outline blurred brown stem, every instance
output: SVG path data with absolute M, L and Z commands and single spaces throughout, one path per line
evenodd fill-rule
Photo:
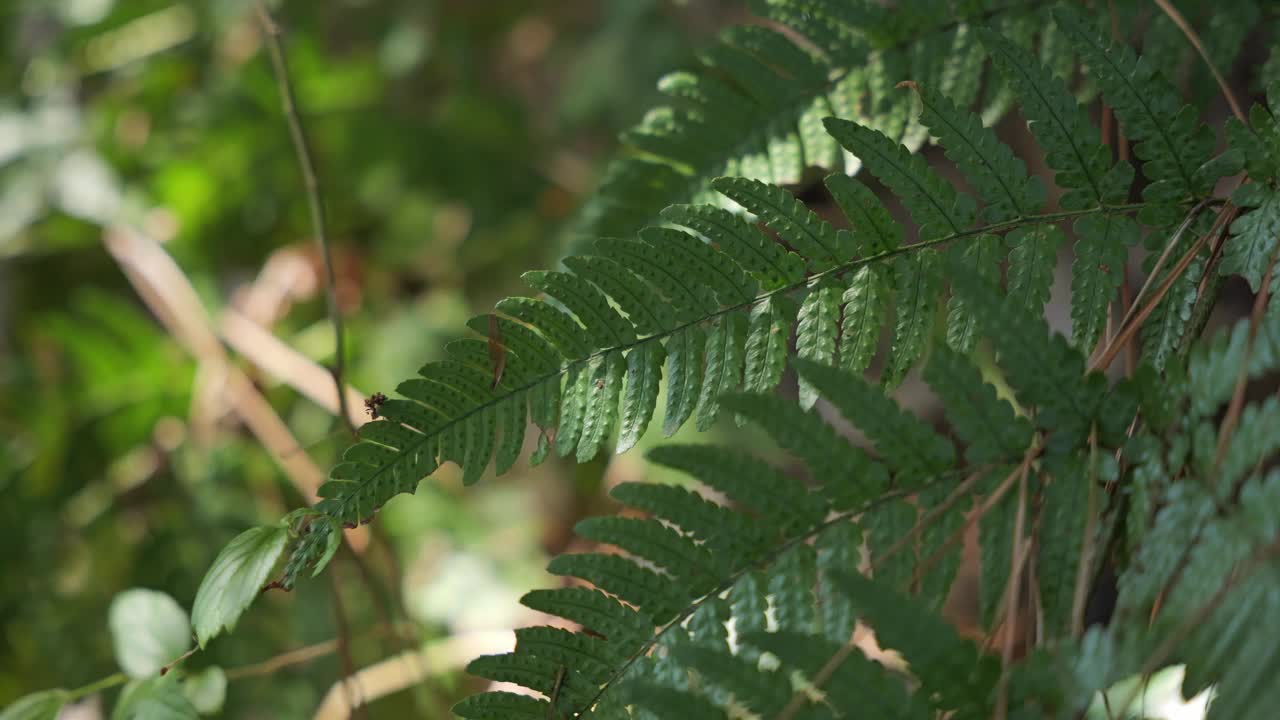
M 356 434 L 355 426 L 352 422 L 344 389 L 345 350 L 343 321 L 337 299 L 336 279 L 324 213 L 324 204 L 309 145 L 298 109 L 281 40 L 281 30 L 270 14 L 264 2 L 260 0 L 255 5 L 281 97 L 282 105 L 303 179 L 311 220 L 324 263 L 327 306 L 335 336 L 335 355 L 332 373 L 338 399 L 341 418 L 352 435 Z

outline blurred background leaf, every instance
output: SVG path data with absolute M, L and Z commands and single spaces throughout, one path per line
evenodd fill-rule
M 190 280 L 214 329 L 230 309 L 248 317 L 317 364 L 332 362 L 333 335 L 325 310 L 302 184 L 251 3 L 160 0 L 9 0 L 0 4 L 0 489 L 0 707 L 43 688 L 77 688 L 122 669 L 139 677 L 180 651 L 176 628 L 219 549 L 246 528 L 271 522 L 306 501 L 237 415 L 224 376 L 168 333 L 104 247 L 106 229 L 128 225 L 162 245 Z M 367 392 L 386 391 L 465 333 L 464 320 L 499 297 L 520 292 L 519 272 L 557 261 L 564 224 L 594 184 L 619 132 L 654 102 L 658 76 L 683 64 L 741 3 L 664 0 L 343 0 L 327 3 L 273 2 L 328 205 L 340 302 L 348 324 L 350 384 Z M 603 485 L 644 471 L 637 455 L 572 467 L 551 462 L 466 491 L 450 473 L 387 506 L 358 565 L 344 548 L 335 560 L 358 667 L 460 633 L 529 623 L 512 609 L 523 590 L 550 582 L 542 569 L 550 554 L 563 550 L 575 519 L 601 509 Z M 76 696 L 63 712 L 99 718 L 147 703 L 233 718 L 309 717 L 342 667 L 333 649 L 265 672 L 263 660 L 332 640 L 337 631 L 329 588 L 315 581 L 290 594 L 268 593 L 230 634 L 187 662 L 180 677 Z M 234 352 L 231 362 L 247 374 L 315 466 L 328 467 L 347 441 L 329 412 Z M 433 675 L 369 708 L 376 715 L 439 718 L 475 681 L 455 671 Z M 174 622 L 145 653 L 128 625 L 145 597 L 128 588 L 154 588 Z

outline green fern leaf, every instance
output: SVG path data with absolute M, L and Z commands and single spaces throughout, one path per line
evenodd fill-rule
M 751 313 L 745 350 L 744 389 L 749 392 L 768 392 L 777 386 L 781 379 L 787 356 L 790 331 L 796 315 L 796 310 L 792 301 L 784 296 L 774 296 L 754 306 Z
M 656 720 L 669 717 L 680 717 L 692 720 L 727 720 L 729 716 L 703 696 L 680 690 L 649 683 L 630 683 L 626 688 L 627 697 L 634 705 L 637 713 L 648 710 L 649 715 L 635 715 L 646 720 Z
M 801 711 L 799 717 L 828 717 L 832 709 L 839 713 L 838 717 L 864 717 L 888 720 L 925 720 L 933 715 L 918 695 L 908 695 L 904 684 L 883 665 L 868 659 L 857 652 L 844 654 L 839 650 L 849 637 L 838 640 L 782 631 L 770 633 L 749 633 L 742 640 L 778 657 L 784 667 L 797 669 L 809 679 L 831 675 L 822 688 L 824 694 L 821 700 L 810 699 Z M 842 662 L 824 671 L 824 661 L 843 656 Z
M 727 254 L 759 281 L 764 290 L 772 290 L 799 282 L 805 278 L 804 261 L 798 256 L 787 251 L 741 217 L 721 208 L 705 205 L 676 205 L 665 208 L 660 215 L 668 222 L 694 230 L 709 240 L 713 247 Z
M 708 551 L 662 523 L 652 520 L 608 516 L 584 519 L 575 526 L 575 532 L 583 538 L 616 546 L 665 570 L 695 596 L 705 594 L 715 586 L 718 573 L 724 570 Z
M 999 280 L 1000 264 L 1007 253 L 1003 239 L 994 235 L 984 234 L 975 237 L 963 244 L 954 244 L 946 250 L 947 254 L 957 258 L 971 272 L 993 283 Z M 969 353 L 976 343 L 978 331 L 978 318 L 966 305 L 959 295 L 953 294 L 948 303 L 946 343 L 953 349 L 962 353 Z
M 1198 296 L 1199 279 L 1203 273 L 1206 253 L 1206 249 L 1188 265 L 1181 275 L 1174 280 L 1168 291 L 1143 324 L 1141 332 L 1143 359 L 1158 371 L 1162 371 L 1182 346 L 1184 335 L 1192 319 L 1193 307 Z M 1189 251 L 1196 240 L 1194 236 L 1180 238 L 1173 249 L 1173 256 L 1177 257 Z M 1155 278 L 1156 282 L 1164 284 L 1173 268 L 1166 266 Z M 1148 237 L 1148 244 L 1160 238 L 1161 233 Z
M 907 592 L 910 588 L 916 564 L 914 548 L 907 548 L 889 557 L 886 552 L 913 528 L 918 518 L 918 512 L 915 506 L 902 499 L 896 499 L 881 506 L 877 511 L 860 522 L 866 532 L 867 544 L 872 560 L 875 564 L 874 578 L 884 586 Z
M 902 243 L 902 226 L 894 220 L 882 203 L 866 185 L 844 174 L 831 174 L 824 179 L 824 184 L 851 225 L 857 256 L 866 257 L 896 250 Z
M 1006 236 L 1006 241 L 1012 248 L 1009 257 L 1008 297 L 1035 312 L 1040 312 L 1049 299 L 1056 264 L 1057 250 L 1063 239 L 1061 231 L 1054 225 L 1037 225 L 1015 229 Z
M 662 624 L 672 619 L 688 600 L 683 588 L 675 585 L 663 576 L 620 556 L 595 553 L 556 556 L 548 565 L 547 569 L 551 574 L 573 576 L 587 580 L 597 587 L 634 606 L 642 608 L 657 623 Z M 570 637 L 581 637 L 570 633 L 564 633 Z M 574 665 L 579 670 L 587 669 Z
M 883 376 L 885 388 L 893 388 L 900 384 L 909 370 L 922 355 L 932 333 L 937 317 L 937 299 L 941 283 L 939 254 L 935 250 L 925 249 L 910 255 L 899 257 L 895 265 L 896 288 L 895 297 L 896 321 L 891 349 Z
M 719 306 L 712 291 L 691 268 L 663 246 L 634 240 L 603 239 L 596 242 L 590 249 L 590 253 L 611 258 L 621 263 L 655 287 L 667 298 L 677 319 L 684 323 L 691 322 L 716 311 Z
M 593 390 L 592 377 L 603 365 L 602 359 L 594 358 L 589 364 L 571 366 L 566 376 L 563 396 L 560 405 L 560 421 L 554 437 L 556 454 L 561 457 L 567 457 L 577 450 L 582 434 L 587 404 Z
M 802 257 L 806 258 L 815 271 L 826 270 L 852 257 L 853 251 L 851 240 L 838 232 L 788 192 L 776 186 L 744 178 L 718 178 L 711 183 L 716 190 L 756 215 L 784 241 L 794 247 Z
M 783 708 L 791 696 L 790 680 L 783 673 L 761 671 L 756 664 L 743 657 L 724 654 L 696 646 L 685 646 L 677 648 L 676 657 L 687 665 L 695 668 L 703 680 L 731 694 L 735 703 L 763 717 L 773 716 Z
M 1021 111 L 1027 119 L 1032 132 L 1045 152 L 1045 162 L 1056 171 L 1055 183 L 1066 190 L 1059 201 L 1061 208 L 1072 210 L 1125 201 L 1132 178 L 1132 168 L 1126 163 L 1112 164 L 1111 150 L 1102 144 L 1099 132 L 1064 84 L 1027 51 L 994 31 L 982 29 L 978 33 L 991 58 L 994 67 L 1021 99 Z
M 1135 244 L 1139 235 L 1139 227 L 1131 220 L 1123 215 L 1084 216 L 1075 222 L 1074 229 L 1077 238 L 1072 276 L 1072 335 L 1077 347 L 1087 352 L 1095 346 L 1101 336 L 1110 313 L 1110 306 L 1122 283 L 1128 247 Z
M 696 428 L 700 431 L 705 431 L 713 425 L 719 414 L 719 399 L 723 394 L 737 389 L 743 380 L 748 319 L 742 312 L 732 312 L 722 316 L 713 326 L 707 341 L 706 367 L 700 396 L 698 400 Z
M 810 291 L 801 305 L 798 317 L 796 351 L 799 357 L 830 365 L 834 365 L 842 290 L 832 282 L 819 281 Z M 812 407 L 818 398 L 816 391 L 801 379 L 799 386 L 800 405 L 806 409 Z
M 501 440 L 495 452 L 495 474 L 501 475 L 508 471 L 515 464 L 523 448 L 527 424 L 527 402 L 525 393 L 515 393 L 495 406 L 496 423 L 501 433 Z
M 564 264 L 578 276 L 591 282 L 617 303 L 640 335 L 650 335 L 669 330 L 675 326 L 675 319 L 670 307 L 651 286 L 618 263 L 605 258 L 586 256 L 565 257 Z
M 1025 418 L 1015 416 L 1013 409 L 1005 400 L 998 398 L 994 387 L 985 383 L 979 371 L 962 356 L 946 347 L 934 347 L 924 373 L 925 379 L 942 400 L 952 427 L 956 433 L 966 444 L 966 459 L 973 465 L 1020 459 L 1031 439 L 1032 428 Z
M 940 139 L 948 158 L 955 162 L 987 205 L 984 216 L 988 222 L 999 222 L 1035 214 L 1044 203 L 1044 188 L 1038 179 L 1028 176 L 1024 163 L 1015 156 L 1010 148 L 998 140 L 992 130 L 983 126 L 979 116 L 961 110 L 951 100 L 934 90 L 911 83 L 922 99 L 923 109 L 920 119 Z
M 855 374 L 861 374 L 868 368 L 875 354 L 888 306 L 888 299 L 892 289 L 890 269 L 884 266 L 869 264 L 859 268 L 852 276 L 842 298 L 844 303 L 839 354 L 841 367 Z
M 961 543 L 954 540 L 965 524 L 964 507 L 960 504 L 955 504 L 945 509 L 941 507 L 949 498 L 953 489 L 949 484 L 943 483 L 924 488 L 917 497 L 918 510 L 922 514 L 935 514 L 935 519 L 923 527 L 920 535 L 918 549 L 920 561 L 917 565 L 920 579 L 912 589 L 924 607 L 936 612 L 941 612 L 956 578 L 961 559 Z M 925 559 L 933 559 L 931 565 L 924 566 Z
M 722 401 L 727 408 L 764 429 L 778 445 L 804 461 L 814 481 L 820 483 L 821 490 L 836 511 L 847 511 L 860 507 L 888 488 L 888 475 L 882 465 L 872 462 L 866 452 L 851 445 L 815 413 L 774 395 L 736 394 L 723 396 Z
M 825 123 L 829 133 L 844 147 L 862 160 L 869 171 L 887 185 L 898 197 L 920 227 L 920 240 L 930 240 L 964 230 L 973 222 L 976 212 L 972 198 L 958 193 L 953 186 L 934 173 L 922 157 L 910 154 L 907 149 L 884 134 L 858 124 L 836 118 L 828 118 Z
M 937 709 L 954 711 L 953 718 L 989 718 L 988 698 L 1000 673 L 991 659 L 980 656 L 976 647 L 958 637 L 953 629 L 938 616 L 922 609 L 914 602 L 858 574 L 837 572 L 832 575 L 837 585 L 863 613 L 863 618 L 875 629 L 880 646 L 899 650 L 909 663 L 913 674 L 920 680 L 924 697 L 930 698 Z
M 836 571 L 851 572 L 856 571 L 861 560 L 864 533 L 862 528 L 854 522 L 842 522 L 818 536 L 816 541 L 817 565 L 820 575 L 817 591 L 817 598 L 823 635 L 829 642 L 842 644 L 852 638 L 858 616 L 855 607 L 844 594 L 839 592 L 827 578 L 829 574 Z
M 1279 305 L 1273 305 L 1257 328 L 1250 355 L 1246 357 L 1252 325 L 1248 319 L 1242 319 L 1228 329 L 1220 331 L 1208 342 L 1197 343 L 1190 354 L 1187 372 L 1192 412 L 1199 417 L 1204 417 L 1214 412 L 1230 398 L 1239 377 L 1240 367 L 1247 364 L 1248 378 L 1256 379 L 1280 367 L 1280 316 Z
M 549 707 L 548 701 L 504 691 L 502 692 L 489 692 L 468 697 L 453 706 L 452 712 L 460 717 L 472 720 L 546 720 Z
M 665 350 L 658 342 L 647 342 L 633 348 L 627 355 L 626 388 L 622 403 L 621 418 L 616 452 L 621 453 L 633 448 L 649 425 L 655 410 L 661 379 Z
M 753 300 L 757 291 L 757 284 L 735 263 L 730 261 L 708 244 L 688 233 L 670 228 L 649 227 L 641 231 L 641 239 L 670 257 L 673 267 L 683 269 L 687 284 L 695 286 L 706 286 L 714 291 L 721 305 L 732 305 Z
M 1073 594 L 1088 515 L 1089 484 L 1101 480 L 1098 476 L 1101 457 L 1091 461 L 1095 466 L 1091 471 L 1089 458 L 1050 456 L 1047 464 L 1052 480 L 1042 487 L 1036 571 L 1046 630 L 1056 637 L 1070 631 Z
M 758 523 L 786 534 L 791 529 L 811 526 L 825 513 L 825 505 L 798 484 L 777 470 L 761 463 L 752 457 L 720 447 L 697 445 L 666 445 L 651 450 L 647 457 L 653 462 L 691 474 L 756 514 Z
M 817 583 L 816 553 L 810 545 L 804 543 L 795 545 L 778 556 L 770 570 L 768 584 L 774 610 L 774 619 L 779 630 L 797 632 L 814 632 L 818 629 L 814 590 Z
M 1263 466 L 1280 447 L 1280 434 L 1275 431 L 1280 425 L 1280 399 L 1274 395 L 1259 403 L 1246 406 L 1240 417 L 1239 423 L 1227 446 L 1217 482 L 1223 487 L 1232 487 L 1237 480 Z
M 697 403 L 702 383 L 702 362 L 705 350 L 706 337 L 704 332 L 699 326 L 690 326 L 670 336 L 667 346 L 667 397 L 663 433 L 668 437 L 675 433 L 691 415 Z
M 750 522 L 745 516 L 708 500 L 696 493 L 676 486 L 638 483 L 623 483 L 610 492 L 613 498 L 629 506 L 645 511 L 674 524 L 713 551 L 732 557 L 743 557 L 751 555 L 765 542 L 765 536 L 760 527 Z
M 813 385 L 844 417 L 868 435 L 891 470 L 910 486 L 951 469 L 955 459 L 954 449 L 951 443 L 918 418 L 902 410 L 881 392 L 861 379 L 841 371 L 797 358 L 795 366 L 800 375 Z
M 1252 178 L 1270 178 L 1280 175 L 1280 125 L 1275 116 L 1280 110 L 1280 82 L 1272 81 L 1266 85 L 1268 100 L 1267 105 L 1256 104 L 1251 108 L 1248 126 L 1233 118 L 1227 120 L 1226 135 L 1230 146 L 1245 157 L 1245 168 Z M 1279 55 L 1273 52 L 1270 64 L 1280 68 Z
M 1218 177 L 1232 174 L 1234 161 L 1230 157 L 1226 163 L 1210 161 L 1215 139 L 1208 127 L 1199 122 L 1193 108 L 1183 105 L 1175 92 L 1159 74 L 1155 67 L 1126 47 L 1109 46 L 1076 13 L 1061 9 L 1054 12 L 1055 20 L 1086 64 L 1134 145 L 1135 154 L 1143 160 L 1142 172 L 1153 182 L 1143 190 L 1143 198 L 1153 204 L 1208 194 Z
M 499 302 L 495 307 L 499 312 L 516 319 L 532 327 L 543 337 L 553 345 L 560 354 L 569 359 L 580 359 L 590 354 L 591 349 L 585 341 L 583 328 L 570 316 L 550 304 L 529 298 L 517 297 L 509 297 Z M 450 354 L 456 358 L 460 353 L 455 349 Z M 504 335 L 499 342 L 505 344 L 506 339 Z
M 1037 405 L 1036 421 L 1041 427 L 1054 429 L 1066 444 L 1085 437 L 1098 412 L 1106 390 L 1105 380 L 1096 372 L 1085 378 L 1085 359 L 1060 336 L 1050 334 L 1044 319 L 1013 299 L 1002 297 L 996 287 L 980 278 L 965 273 L 963 266 L 955 266 L 950 271 L 953 287 L 980 319 L 984 335 L 989 338 L 998 354 L 997 360 L 1023 403 Z
M 594 345 L 601 348 L 630 343 L 636 339 L 634 327 L 613 308 L 601 292 L 581 278 L 571 274 L 553 271 L 530 271 L 522 276 L 526 283 L 559 301 L 579 318 Z
M 468 664 L 466 669 L 469 674 L 494 681 L 512 683 L 538 691 L 549 697 L 554 693 L 576 704 L 587 704 L 594 693 L 594 687 L 579 673 L 566 668 L 557 687 L 556 678 L 561 672 L 561 665 L 550 660 L 526 654 L 507 653 L 498 655 L 481 656 Z M 465 717 L 473 717 L 455 707 L 455 712 Z
M 596 455 L 610 434 L 617 419 L 619 398 L 627 365 L 620 350 L 605 356 L 602 362 L 595 363 L 586 388 L 581 435 L 576 454 L 578 462 L 586 462 Z
M 765 632 L 768 626 L 768 609 L 767 582 L 760 573 L 752 572 L 744 575 L 731 589 L 728 598 L 730 603 L 735 632 L 741 635 L 754 632 Z M 758 659 L 759 653 L 752 648 L 740 648 L 740 654 L 752 661 Z
M 1255 183 L 1241 186 L 1232 196 L 1232 200 L 1239 208 L 1255 208 L 1246 212 L 1232 223 L 1230 229 L 1230 238 L 1224 246 L 1222 260 L 1219 269 L 1220 275 L 1237 274 L 1245 278 L 1255 292 L 1259 291 L 1263 275 L 1271 263 L 1280 237 L 1280 193 L 1268 186 Z
M 507 370 L 519 374 L 535 376 L 558 370 L 563 355 L 552 342 L 550 336 L 544 336 L 541 331 L 536 331 L 525 325 L 500 316 L 474 316 L 468 323 L 468 327 L 484 336 L 490 335 L 490 326 L 496 326 L 501 345 L 513 352 L 507 356 Z M 572 355 L 580 359 L 590 353 L 584 343 L 579 356 L 576 348 Z M 587 335 L 576 323 L 572 323 L 581 338 Z M 486 347 L 484 364 L 476 367 L 488 367 Z M 530 302 L 545 304 L 537 301 Z
M 637 648 L 650 638 L 654 625 L 653 621 L 641 612 L 626 606 L 600 591 L 581 587 L 570 587 L 547 590 L 533 590 L 521 597 L 521 604 L 534 610 L 570 620 L 605 637 L 609 642 L 621 648 L 633 647 Z M 480 674 L 469 668 L 471 674 Z M 550 668 L 553 676 L 555 668 Z
M 1012 559 L 1012 549 L 1015 538 L 1016 507 L 1013 499 L 1005 498 L 982 515 L 979 524 L 979 607 L 981 624 L 990 632 L 997 628 L 998 611 L 1003 608 Z M 1006 468 L 998 468 L 989 475 L 995 480 L 987 481 L 990 486 L 984 489 L 988 493 L 994 490 L 994 483 L 1008 474 Z

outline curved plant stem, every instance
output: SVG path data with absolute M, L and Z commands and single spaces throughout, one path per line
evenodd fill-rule
M 1198 35 L 1178 10 L 1167 0 L 1154 0 L 1155 4 L 1177 25 L 1200 56 L 1219 86 L 1235 117 L 1243 123 L 1248 124 L 1247 119 L 1236 96 L 1208 55 Z
M 344 326 L 337 298 L 336 278 L 324 212 L 323 199 L 311 152 L 298 109 L 281 40 L 281 29 L 272 17 L 262 0 L 257 1 L 255 8 L 265 36 L 266 44 L 281 97 L 282 105 L 303 179 L 311 221 L 322 256 L 325 273 L 326 295 L 327 306 L 335 337 L 335 356 L 331 371 L 336 387 L 340 415 L 352 436 L 357 433 L 350 417 L 343 379 L 345 367 Z
M 345 606 L 341 593 L 340 584 L 335 573 L 327 573 L 329 583 L 337 632 L 337 649 L 341 662 L 344 677 L 353 678 L 355 674 L 355 666 L 350 651 L 350 632 L 347 620 Z M 343 682 L 343 686 L 348 707 L 354 709 L 359 716 L 367 718 L 358 683 L 349 683 Z
M 130 679 L 125 674 L 118 672 L 90 683 L 79 688 L 69 691 L 68 701 L 74 701 L 88 696 L 100 691 L 126 683 Z
M 1090 370 L 1101 370 L 1109 366 L 1116 356 L 1128 343 L 1145 320 L 1169 291 L 1173 285 L 1208 242 L 1213 237 L 1223 230 L 1235 216 L 1237 211 L 1234 205 L 1227 203 L 1220 213 L 1212 228 L 1207 232 L 1187 251 L 1162 284 L 1158 287 L 1149 301 L 1133 314 L 1130 322 L 1122 324 L 1119 332 L 1098 360 L 1091 365 Z

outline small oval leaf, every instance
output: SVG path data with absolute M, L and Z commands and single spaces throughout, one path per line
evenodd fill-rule
M 219 666 L 211 666 L 185 679 L 182 684 L 182 690 L 187 699 L 200 715 L 217 715 L 221 710 L 226 698 L 227 678 L 225 672 Z
M 115 595 L 109 610 L 109 624 L 116 659 L 119 665 L 130 678 L 139 679 L 156 674 L 165 665 L 189 649 L 191 642 L 191 625 L 186 611 L 167 593 L 139 588 L 134 588 Z
M 201 584 L 193 606 L 193 621 L 200 648 L 224 629 L 231 630 L 242 613 L 256 597 L 283 550 L 287 540 L 287 528 L 279 526 L 251 528 L 237 536 L 220 552 Z

